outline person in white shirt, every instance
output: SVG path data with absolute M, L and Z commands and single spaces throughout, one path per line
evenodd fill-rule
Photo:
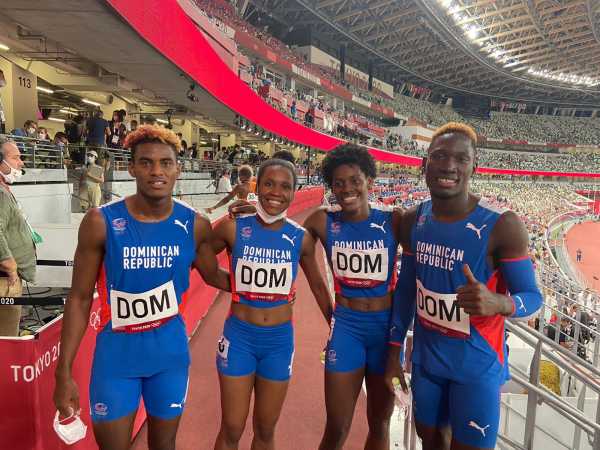
M 216 194 L 228 193 L 232 191 L 232 187 L 230 179 L 230 171 L 229 169 L 225 169 L 222 174 L 218 182 L 217 187 Z

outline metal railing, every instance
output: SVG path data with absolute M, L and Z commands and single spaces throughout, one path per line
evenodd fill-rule
M 99 162 L 106 160 L 110 162 L 110 166 L 115 170 L 127 170 L 130 158 L 130 151 L 119 148 L 112 148 L 90 145 L 82 143 L 72 143 L 62 146 L 49 141 L 26 137 L 11 135 L 1 135 L 16 143 L 21 153 L 21 157 L 25 164 L 25 168 L 50 168 L 55 169 L 80 167 L 85 162 L 89 151 L 95 151 L 99 156 Z M 233 167 L 227 162 L 179 157 L 179 161 L 182 165 L 182 171 L 190 173 L 220 172 L 224 169 Z

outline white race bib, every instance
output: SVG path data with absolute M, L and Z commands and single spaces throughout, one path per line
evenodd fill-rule
M 240 258 L 237 261 L 235 272 L 236 291 L 241 293 L 260 294 L 267 295 L 267 297 L 286 296 L 291 292 L 293 274 L 291 262 L 281 263 L 260 263 L 244 260 Z
M 470 315 L 460 308 L 456 300 L 456 294 L 443 294 L 427 290 L 417 278 L 416 282 L 417 288 L 417 299 L 416 303 L 417 313 L 423 326 L 427 328 L 435 330 L 447 336 L 465 338 L 470 336 Z
M 179 309 L 174 285 L 172 281 L 168 281 L 167 283 L 145 292 L 134 294 L 115 290 L 111 290 L 110 298 L 112 329 L 116 331 L 136 332 L 145 331 L 149 329 L 158 327 L 162 323 L 168 319 L 178 314 Z
M 342 283 L 352 287 L 372 287 L 380 284 L 386 281 L 388 277 L 388 248 L 381 248 L 369 250 L 358 250 L 344 247 L 332 246 L 332 262 L 333 270 L 336 276 Z

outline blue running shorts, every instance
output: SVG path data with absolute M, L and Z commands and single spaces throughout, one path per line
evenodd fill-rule
M 372 312 L 361 312 L 336 304 L 331 324 L 331 329 L 325 357 L 326 370 L 332 372 L 348 372 L 361 368 L 365 368 L 366 373 L 381 375 L 385 373 L 389 335 L 389 325 L 391 314 L 391 310 Z
M 501 384 L 493 380 L 489 382 L 476 381 L 468 384 L 458 383 L 449 379 L 435 376 L 426 372 L 421 365 L 413 364 L 411 383 L 415 421 L 430 427 L 442 427 L 450 424 L 453 437 L 460 443 L 479 448 L 495 448 L 500 416 L 500 398 Z
M 140 399 L 143 398 L 146 410 L 149 416 L 164 419 L 172 419 L 182 414 L 188 391 L 188 365 L 184 365 L 142 377 L 136 376 L 131 377 L 114 375 L 105 370 L 92 369 L 90 388 L 90 412 L 92 421 L 97 422 L 114 420 L 128 415 L 138 410 Z
M 293 327 L 291 321 L 280 325 L 264 327 L 251 324 L 243 321 L 232 315 L 225 322 L 223 333 L 217 344 L 216 362 L 218 371 L 222 374 L 228 376 L 246 376 L 254 373 L 264 379 L 275 381 L 287 381 L 291 377 L 294 351 L 294 344 Z

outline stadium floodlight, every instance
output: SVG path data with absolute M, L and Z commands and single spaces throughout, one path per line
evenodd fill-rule
M 451 0 L 440 0 L 441 3 L 444 8 L 449 8 L 453 7 L 453 1 Z
M 48 118 L 49 121 L 59 122 L 63 123 L 67 121 L 66 120 L 61 118 L 49 117 Z
M 7 51 L 11 50 L 10 49 L 7 45 L 0 43 L 0 50 Z
M 84 98 L 83 100 L 82 98 L 82 102 L 90 105 L 99 107 L 101 104 L 97 102 L 89 100 Z
M 475 40 L 479 35 L 482 29 L 475 25 L 471 25 L 473 26 L 466 27 L 465 31 L 468 38 L 472 40 Z

